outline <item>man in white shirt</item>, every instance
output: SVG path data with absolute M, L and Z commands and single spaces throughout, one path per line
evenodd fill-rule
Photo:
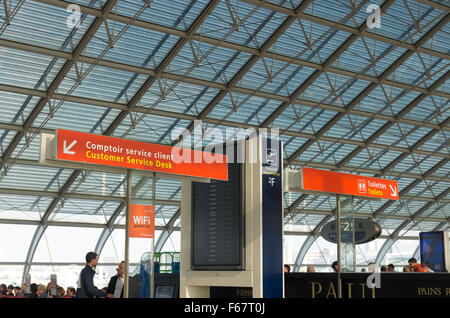
M 110 280 L 109 285 L 108 283 L 107 293 L 113 294 L 115 299 L 116 298 L 123 298 L 124 275 L 125 266 L 124 265 L 124 261 L 122 261 L 118 266 L 117 271 L 117 275 L 113 276 Z

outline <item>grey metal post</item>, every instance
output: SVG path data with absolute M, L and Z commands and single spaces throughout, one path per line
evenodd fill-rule
M 353 272 L 356 272 L 356 239 L 355 235 L 356 229 L 355 224 L 355 220 L 354 201 L 354 196 L 352 196 L 352 233 L 353 239 L 352 239 L 353 257 Z
M 150 284 L 151 284 L 150 288 L 151 294 L 151 298 L 154 298 L 154 275 L 155 277 L 154 268 L 154 250 L 155 246 L 154 241 L 155 243 L 155 238 L 153 238 L 152 241 L 151 259 L 150 274 Z M 152 193 L 152 204 L 156 213 L 156 172 L 153 172 Z M 156 220 L 156 216 L 155 214 L 155 218 L 154 222 Z
M 341 257 L 341 226 L 340 215 L 341 211 L 340 200 L 340 195 L 336 195 L 336 211 L 337 243 L 337 256 L 338 268 L 337 272 L 338 278 L 337 276 L 338 294 L 338 298 L 342 298 L 342 291 L 341 270 L 341 264 L 342 266 Z
M 127 169 L 126 192 L 126 215 L 125 238 L 125 261 L 124 284 L 124 298 L 128 298 L 129 296 L 129 216 L 130 212 L 131 190 L 131 169 Z

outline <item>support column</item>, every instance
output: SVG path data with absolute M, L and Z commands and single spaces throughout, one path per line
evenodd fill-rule
M 155 277 L 154 268 L 154 260 L 155 238 L 152 238 L 152 243 L 150 271 L 150 297 L 154 299 L 154 275 Z M 155 210 L 156 210 L 156 172 L 153 172 L 152 175 L 153 178 L 152 183 L 152 204 Z M 156 214 L 155 216 L 155 221 L 156 219 Z
M 337 272 L 338 278 L 337 276 L 338 294 L 338 298 L 342 298 L 342 293 L 341 266 L 342 265 L 341 258 L 341 223 L 340 216 L 341 212 L 340 195 L 336 195 L 336 218 L 337 240 L 337 254 L 338 268 Z
M 129 209 L 131 197 L 131 169 L 127 169 L 127 175 L 126 198 L 126 215 L 125 238 L 125 262 L 124 285 L 124 298 L 128 298 L 129 296 L 129 213 L 130 213 Z

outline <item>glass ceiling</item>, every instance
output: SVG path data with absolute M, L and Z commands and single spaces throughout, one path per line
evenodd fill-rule
M 449 10 L 448 1 L 396 0 L 268 0 L 89 0 L 67 1 L 45 0 L 2 0 L 0 11 L 0 223 L 27 225 L 36 235 L 32 236 L 25 264 L 30 265 L 40 238 L 48 226 L 64 221 L 64 226 L 104 228 L 108 226 L 123 228 L 125 175 L 46 167 L 39 164 L 39 133 L 61 128 L 171 145 L 173 130 L 189 127 L 194 120 L 202 119 L 204 128 L 279 128 L 285 151 L 285 165 L 298 170 L 302 165 L 398 180 L 400 197 L 398 202 L 356 201 L 356 213 L 374 217 L 393 240 L 422 231 L 448 229 L 450 213 L 450 145 Z M 309 236 L 326 221 L 335 208 L 334 198 L 285 192 L 286 226 Z M 179 216 L 180 181 L 159 178 L 156 185 L 158 229 L 164 231 Z M 152 179 L 134 178 L 135 198 L 151 199 Z M 382 9 L 381 28 L 367 28 L 368 4 L 378 4 Z M 72 13 L 65 9 L 71 4 L 78 4 L 81 14 L 78 27 L 67 26 Z

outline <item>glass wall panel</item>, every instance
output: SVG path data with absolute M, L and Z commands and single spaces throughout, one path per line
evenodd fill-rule
M 318 237 L 316 241 L 312 244 L 310 248 L 306 254 L 302 265 L 315 264 L 326 265 L 331 268 L 332 263 L 337 260 L 337 249 L 336 244 L 327 241 L 321 237 Z
M 65 289 L 68 287 L 72 287 L 77 288 L 77 282 L 80 272 L 85 265 L 78 264 L 66 265 L 34 265 L 32 264 L 30 268 L 31 283 L 42 284 L 47 285 L 50 281 L 50 274 L 57 274 L 57 284 Z M 98 273 L 94 276 L 97 277 Z
M 161 250 L 161 252 L 178 252 L 180 251 L 180 247 L 181 241 L 180 231 L 173 231 L 172 233 L 166 241 L 164 245 Z
M 94 251 L 97 241 L 102 231 L 102 228 L 70 227 L 49 226 L 42 237 L 39 243 L 32 261 L 35 262 L 67 262 L 84 263 L 86 254 L 91 251 Z
M 117 263 L 125 259 L 125 229 L 115 229 L 111 234 L 106 243 L 101 253 L 99 258 L 99 262 L 104 263 Z M 151 246 L 147 244 L 149 242 L 143 242 L 144 240 L 135 239 L 131 238 L 130 241 L 130 256 L 130 263 L 139 263 L 142 255 L 146 252 L 148 252 L 151 250 Z M 159 236 L 163 231 L 155 231 L 155 240 L 157 241 Z
M 33 236 L 37 226 L 31 225 L 0 224 L 0 262 L 24 262 L 30 246 L 31 240 Z
M 7 285 L 11 284 L 15 286 L 17 286 L 21 284 L 22 283 L 22 279 L 24 266 L 22 265 L 0 265 L 0 284 L 4 284 Z
M 302 246 L 307 237 L 308 236 L 292 235 L 284 235 L 283 250 L 283 260 L 284 264 L 294 264 L 299 251 L 301 246 Z M 293 269 L 291 265 L 291 267 L 291 272 Z
M 419 240 L 397 240 L 387 252 L 382 261 L 380 265 L 384 265 L 393 264 L 399 267 L 396 271 L 400 271 L 402 270 L 401 266 L 408 265 L 408 261 L 413 255 L 416 249 L 419 245 Z

